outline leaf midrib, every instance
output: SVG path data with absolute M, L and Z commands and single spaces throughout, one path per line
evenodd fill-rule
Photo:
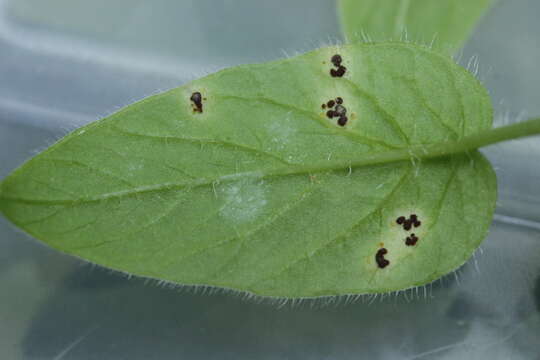
M 0 199 L 17 202 L 38 205 L 69 205 L 96 202 L 144 193 L 158 191 L 166 191 L 187 188 L 194 188 L 219 184 L 223 182 L 235 181 L 246 177 L 261 178 L 295 175 L 308 175 L 323 172 L 350 171 L 354 168 L 372 165 L 380 165 L 388 163 L 419 160 L 446 156 L 475 150 L 481 147 L 508 140 L 540 134 L 540 118 L 538 118 L 486 131 L 465 137 L 460 140 L 417 145 L 398 150 L 393 150 L 371 154 L 367 154 L 354 161 L 334 161 L 328 160 L 318 164 L 279 168 L 265 173 L 260 171 L 252 171 L 226 175 L 211 179 L 200 179 L 191 183 L 169 182 L 142 186 L 132 189 L 106 193 L 96 196 L 84 198 L 64 200 L 44 199 L 30 199 L 7 196 L 4 189 L 5 183 L 0 183 Z
M 365 156 L 357 161 L 337 162 L 333 164 L 326 164 L 328 163 L 309 166 L 297 166 L 277 169 L 266 173 L 259 171 L 251 171 L 224 175 L 213 179 L 197 179 L 189 183 L 181 182 L 167 182 L 149 185 L 135 187 L 130 189 L 106 193 L 91 197 L 75 199 L 32 199 L 6 196 L 5 192 L 0 192 L 0 199 L 22 203 L 37 205 L 73 205 L 97 202 L 115 199 L 152 192 L 180 190 L 186 188 L 197 188 L 207 186 L 213 186 L 246 178 L 250 178 L 263 179 L 282 176 L 309 175 L 317 173 L 342 171 L 349 172 L 354 168 L 381 165 L 394 162 L 421 160 L 423 158 L 429 158 L 430 153 L 426 150 L 427 146 L 420 145 L 397 151 L 390 151 L 372 154 Z

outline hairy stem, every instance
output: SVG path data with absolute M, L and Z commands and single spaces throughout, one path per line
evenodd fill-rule
M 465 152 L 483 147 L 504 141 L 531 136 L 540 134 L 540 118 L 529 120 L 522 122 L 489 130 L 481 133 L 469 136 L 457 141 L 428 145 L 423 148 L 429 153 L 424 156 L 420 153 L 418 157 L 434 157 L 448 155 L 456 153 Z

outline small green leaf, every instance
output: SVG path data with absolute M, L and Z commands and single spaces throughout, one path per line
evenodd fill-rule
M 77 130 L 12 173 L 0 186 L 0 210 L 17 225 L 56 249 L 114 269 L 183 284 L 204 284 L 237 289 L 268 296 L 297 297 L 385 292 L 428 283 L 464 264 L 487 234 L 496 200 L 496 178 L 489 163 L 474 148 L 492 141 L 480 133 L 491 129 L 492 107 L 485 89 L 468 73 L 446 57 L 412 44 L 383 43 L 324 48 L 291 59 L 227 69 L 133 104 L 107 118 Z
M 354 42 L 367 36 L 374 41 L 399 40 L 406 37 L 412 41 L 430 44 L 433 43 L 433 48 L 444 53 L 451 55 L 463 45 L 481 16 L 485 13 L 494 1 L 489 0 L 349 0 L 340 0 L 338 6 L 344 33 L 349 42 Z

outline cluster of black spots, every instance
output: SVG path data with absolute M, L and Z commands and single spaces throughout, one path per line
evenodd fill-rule
M 409 231 L 414 227 L 415 228 L 420 227 L 422 222 L 418 220 L 418 216 L 415 214 L 411 214 L 408 220 L 405 216 L 401 216 L 396 219 L 396 223 L 399 225 L 402 225 L 404 230 Z M 419 239 L 413 232 L 411 235 L 406 238 L 405 243 L 408 246 L 415 246 Z
M 413 232 L 411 235 L 407 237 L 405 242 L 407 246 L 412 246 L 416 245 L 416 244 L 419 239 Z
M 341 64 L 343 60 L 342 57 L 338 54 L 331 56 L 331 61 L 335 68 L 331 69 L 329 74 L 333 77 L 343 77 L 346 72 L 347 68 Z
M 338 125 L 343 126 L 347 125 L 348 119 L 347 115 L 347 110 L 343 104 L 343 100 L 341 97 L 338 97 L 334 100 L 329 100 L 326 104 L 322 104 L 322 108 L 324 109 L 328 108 L 326 115 L 329 119 L 338 118 L 337 123 Z
M 387 252 L 389 251 L 385 248 L 382 248 L 378 250 L 375 256 L 375 259 L 379 268 L 384 268 L 390 264 L 390 263 L 391 262 L 384 258 L 385 254 L 389 253 Z
M 192 104 L 193 112 L 202 113 L 203 111 L 203 102 L 202 104 L 203 98 L 200 92 L 193 92 L 190 98 L 190 99 L 192 102 Z
M 416 214 L 411 214 L 408 219 L 404 216 L 399 216 L 396 220 L 396 224 L 403 226 L 403 230 L 410 231 L 413 227 L 416 228 L 421 226 L 421 222 Z M 391 263 L 386 259 L 384 257 L 388 252 L 387 248 L 381 247 L 377 252 L 375 256 L 375 260 L 379 268 L 384 268 Z M 406 237 L 405 242 L 406 246 L 415 246 L 419 239 L 414 232 L 410 234 L 410 235 Z M 383 246 L 382 242 L 380 246 Z
M 408 231 L 412 229 L 413 225 L 416 228 L 420 226 L 421 225 L 421 221 L 419 221 L 417 215 L 415 214 L 411 214 L 408 220 L 407 218 L 406 220 L 405 216 L 401 216 L 397 218 L 396 223 L 403 226 L 404 230 Z

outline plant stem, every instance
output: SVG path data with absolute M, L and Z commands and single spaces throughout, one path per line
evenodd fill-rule
M 441 156 L 473 150 L 490 145 L 504 141 L 526 137 L 540 134 L 540 118 L 525 121 L 510 125 L 492 129 L 481 133 L 469 136 L 457 141 L 441 143 L 423 146 L 424 149 L 429 153 L 427 155 L 423 149 L 424 155 L 414 153 L 420 157 L 425 157 L 427 158 Z

